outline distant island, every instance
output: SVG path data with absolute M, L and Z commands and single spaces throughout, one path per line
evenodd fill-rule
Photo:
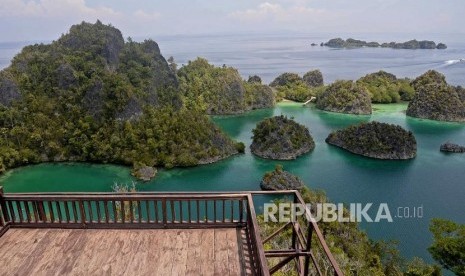
M 346 40 L 339 38 L 334 38 L 325 43 L 321 43 L 321 46 L 325 46 L 333 48 L 351 48 L 370 47 L 375 48 L 379 47 L 383 48 L 404 49 L 445 49 L 448 47 L 444 43 L 440 43 L 436 44 L 434 41 L 424 40 L 419 41 L 415 39 L 405 42 L 398 43 L 398 42 L 381 43 L 377 42 L 369 42 L 361 40 L 350 38 Z
M 257 124 L 256 128 L 253 131 L 253 141 L 250 147 L 253 154 L 257 155 L 263 158 L 278 160 L 290 160 L 295 159 L 299 156 L 311 151 L 316 147 L 313 139 L 308 130 L 305 126 L 299 124 L 293 120 L 281 115 L 266 119 Z
M 375 122 L 363 123 L 359 125 L 354 125 L 344 129 L 333 132 L 327 137 L 326 142 L 344 149 L 355 154 L 377 159 L 384 159 L 397 160 L 410 159 L 416 157 L 417 147 L 416 140 L 412 132 L 408 131 L 397 125 Z

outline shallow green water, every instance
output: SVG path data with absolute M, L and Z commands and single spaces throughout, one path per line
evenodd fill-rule
M 366 229 L 370 237 L 376 239 L 392 239 L 399 240 L 402 253 L 408 257 L 416 255 L 430 260 L 427 248 L 431 242 L 428 226 L 431 217 L 442 217 L 465 223 L 464 201 L 465 195 L 465 155 L 442 154 L 439 150 L 440 144 L 448 140 L 465 144 L 465 125 L 407 118 L 405 114 L 406 104 L 384 105 L 375 105 L 373 116 L 360 116 L 339 114 L 324 112 L 294 103 L 281 103 L 276 108 L 251 112 L 244 115 L 213 118 L 216 123 L 235 139 L 251 145 L 251 131 L 260 120 L 270 116 L 284 114 L 309 127 L 317 145 L 313 152 L 293 161 L 278 162 L 261 159 L 251 155 L 248 148 L 245 155 L 239 155 L 214 164 L 185 169 L 162 170 L 154 181 L 146 184 L 137 184 L 138 189 L 142 191 L 219 190 L 259 190 L 259 182 L 265 172 L 273 169 L 276 163 L 284 164 L 285 169 L 299 176 L 312 188 L 323 188 L 333 202 L 350 203 L 388 203 L 394 217 L 398 207 L 424 207 L 424 217 L 406 219 L 394 218 L 394 222 L 362 223 L 362 228 Z M 114 182 L 129 183 L 133 181 L 127 168 L 109 165 L 69 164 L 44 164 L 13 170 L 2 177 L 0 181 L 7 192 L 72 191 L 110 191 Z M 369 159 L 351 154 L 326 144 L 324 140 L 331 131 L 357 122 L 375 120 L 398 124 L 414 132 L 418 143 L 418 157 L 409 161 L 385 161 Z

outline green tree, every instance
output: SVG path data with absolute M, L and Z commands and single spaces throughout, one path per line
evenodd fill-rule
M 455 222 L 443 219 L 434 219 L 431 221 L 430 230 L 433 235 L 433 243 L 428 249 L 434 259 L 440 263 L 444 268 L 449 270 L 460 276 L 465 275 L 465 225 L 456 223 Z

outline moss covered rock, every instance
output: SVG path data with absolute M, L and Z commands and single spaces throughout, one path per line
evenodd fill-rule
M 351 81 L 337 81 L 332 84 L 317 98 L 316 107 L 322 110 L 341 113 L 354 114 L 372 114 L 371 99 L 369 92 L 363 87 Z
M 257 155 L 263 158 L 279 160 L 290 160 L 295 159 L 299 156 L 304 154 L 314 149 L 315 145 L 314 141 L 307 128 L 288 118 L 283 116 L 278 116 L 266 119 L 259 123 L 253 131 L 253 141 L 250 147 L 253 154 Z
M 378 159 L 389 159 L 393 160 L 406 159 L 410 159 L 416 157 L 417 145 L 416 140 L 412 132 L 406 130 L 399 126 L 390 124 L 374 122 L 351 126 L 345 129 L 333 132 L 326 138 L 326 142 L 344 149 L 355 154 Z

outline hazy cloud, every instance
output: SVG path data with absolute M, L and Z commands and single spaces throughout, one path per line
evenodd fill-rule
M 87 6 L 84 0 L 41 0 L 37 1 L 25 0 L 27 1 L 19 0 L 1 0 L 2 3 L 0 7 L 0 16 L 4 17 L 29 18 L 75 18 L 81 18 L 84 20 L 99 18 L 111 20 L 122 16 L 123 14 L 114 10 L 109 7 L 102 6 L 94 8 Z
M 347 33 L 389 32 L 396 33 L 445 33 L 465 33 L 462 27 L 465 23 L 465 6 L 462 0 L 370 0 L 172 0 L 168 1 L 154 0 L 0 0 L 0 40 L 6 41 L 23 40 L 47 40 L 56 38 L 62 33 L 67 31 L 70 25 L 85 21 L 94 22 L 98 19 L 105 23 L 110 23 L 122 30 L 125 36 L 141 36 L 146 37 L 164 34 L 179 34 L 245 32 L 274 32 L 278 31 Z
M 249 9 L 242 11 L 236 11 L 231 13 L 230 17 L 238 19 L 242 21 L 261 21 L 268 20 L 282 22 L 296 21 L 303 20 L 314 21 L 317 19 L 328 19 L 328 17 L 332 18 L 335 14 L 329 14 L 326 10 L 322 9 L 317 9 L 308 7 L 300 4 L 287 7 L 283 7 L 282 5 L 274 3 L 265 2 L 260 4 L 254 9 Z M 306 2 L 304 1 L 299 1 L 296 3 L 302 2 Z

